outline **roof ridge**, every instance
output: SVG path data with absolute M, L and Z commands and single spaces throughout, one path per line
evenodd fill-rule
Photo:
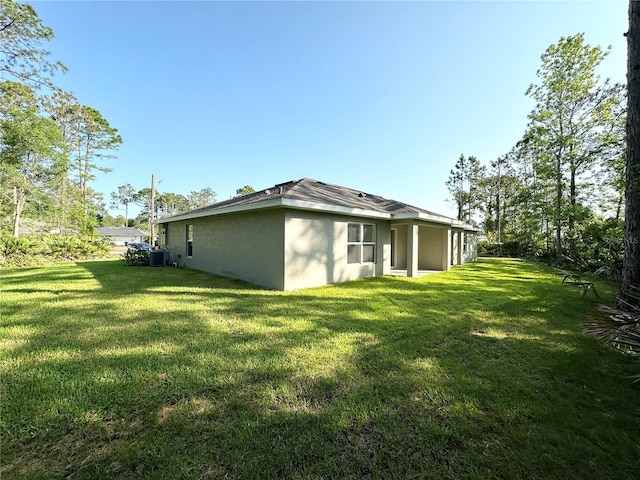
M 406 203 L 376 195 L 360 189 L 355 189 L 306 177 L 300 179 L 283 182 L 246 195 L 235 197 L 200 208 L 180 213 L 171 217 L 166 218 L 209 215 L 209 211 L 215 215 L 216 211 L 241 210 L 256 208 L 291 205 L 306 208 L 312 205 L 342 208 L 355 212 L 369 212 L 377 215 L 381 214 L 393 216 L 402 215 L 419 215 L 424 214 L 444 220 L 454 220 L 450 217 L 427 210 Z

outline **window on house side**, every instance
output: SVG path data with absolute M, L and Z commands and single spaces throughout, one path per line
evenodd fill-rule
M 370 224 L 348 223 L 347 260 L 349 264 L 375 263 L 375 252 L 376 230 L 374 224 Z
M 161 224 L 161 226 L 158 235 L 159 241 L 159 245 L 165 248 L 168 244 L 168 224 Z
M 193 224 L 186 225 L 186 235 L 187 253 L 187 257 L 192 257 L 193 255 L 193 226 Z

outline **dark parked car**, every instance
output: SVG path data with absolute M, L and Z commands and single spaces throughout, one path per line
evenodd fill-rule
M 128 243 L 127 247 L 132 250 L 146 250 L 146 251 L 150 250 L 150 246 L 149 243 L 143 242 L 132 242 Z

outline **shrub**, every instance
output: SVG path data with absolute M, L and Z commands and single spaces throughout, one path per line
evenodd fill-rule
M 139 250 L 129 249 L 121 256 L 126 266 L 149 266 L 150 260 L 150 255 L 149 251 L 145 250 Z
M 484 256 L 508 257 L 525 258 L 533 256 L 535 252 L 534 251 L 532 245 L 517 241 L 510 241 L 499 243 L 484 241 L 478 243 L 478 254 Z
M 36 265 L 48 263 L 106 257 L 110 254 L 110 245 L 108 240 L 100 237 L 84 236 L 66 236 L 47 234 L 30 234 L 17 237 L 6 235 L 0 235 L 0 265 L 11 267 L 19 267 Z
M 498 256 L 498 244 L 487 241 L 479 241 L 477 248 L 478 255 L 485 256 Z
M 578 248 L 579 254 L 585 265 L 585 269 L 593 272 L 603 277 L 616 281 L 621 278 L 623 258 L 624 254 L 624 221 L 617 219 L 608 219 L 601 222 L 594 222 L 586 226 L 580 233 Z

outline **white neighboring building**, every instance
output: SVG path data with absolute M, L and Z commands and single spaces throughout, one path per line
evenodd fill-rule
M 133 242 L 140 242 L 144 241 L 144 238 L 148 237 L 148 233 L 144 232 L 137 228 L 133 227 L 100 227 L 96 229 L 100 234 L 111 239 L 116 246 L 123 246 Z

